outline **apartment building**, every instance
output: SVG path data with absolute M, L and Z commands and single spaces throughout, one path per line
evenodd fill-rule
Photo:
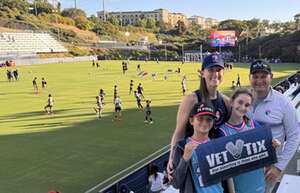
M 122 25 L 135 25 L 138 21 L 140 19 L 144 19 L 153 18 L 157 21 L 161 21 L 165 23 L 172 25 L 170 26 L 175 26 L 179 20 L 184 22 L 187 26 L 188 25 L 194 22 L 199 25 L 204 29 L 207 29 L 219 24 L 219 21 L 215 19 L 202 17 L 200 16 L 192 16 L 191 18 L 187 18 L 184 14 L 180 13 L 173 13 L 165 9 L 155 9 L 157 10 L 149 11 L 137 11 L 115 12 L 105 12 L 106 17 L 109 16 L 113 16 L 117 18 L 121 21 L 122 21 Z M 99 11 L 98 13 L 97 11 L 98 16 L 100 19 L 104 19 L 104 13 L 103 11 Z
M 193 16 L 189 18 L 188 19 L 189 24 L 194 23 L 198 24 L 199 25 L 203 28 L 201 29 L 208 29 L 214 27 L 212 26 L 217 26 L 219 23 L 219 21 L 215 19 L 202 17 L 203 16 Z
M 122 25 L 133 25 L 137 23 L 139 19 L 144 19 L 153 18 L 157 21 L 161 21 L 170 25 L 175 26 L 179 20 L 184 21 L 187 25 L 187 18 L 184 14 L 180 13 L 172 13 L 165 9 L 156 9 L 158 10 L 150 11 L 136 11 L 116 12 L 105 12 L 106 16 L 110 15 L 115 17 L 122 21 Z M 104 18 L 104 11 L 99 11 L 101 12 L 97 12 L 99 18 L 102 19 Z

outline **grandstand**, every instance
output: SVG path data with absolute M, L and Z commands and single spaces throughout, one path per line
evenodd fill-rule
M 46 53 L 54 53 L 67 52 L 67 49 L 53 37 L 48 33 L 23 32 L 0 32 L 0 55 L 4 56 L 29 54 Z

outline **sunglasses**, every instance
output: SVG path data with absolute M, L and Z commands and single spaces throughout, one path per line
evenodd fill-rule
M 252 68 L 269 68 L 269 66 L 267 64 L 263 63 L 257 63 L 253 65 Z

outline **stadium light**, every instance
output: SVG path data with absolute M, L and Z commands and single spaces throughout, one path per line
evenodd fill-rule
M 103 20 L 105 23 L 106 19 L 105 6 L 105 0 L 102 0 L 103 12 Z
M 55 1 L 57 2 L 60 0 L 54 0 L 52 2 L 54 10 L 53 8 L 53 11 L 54 15 L 55 13 L 56 25 L 58 25 L 58 18 L 57 17 L 58 11 L 57 6 L 55 9 Z M 60 39 L 60 31 L 58 26 L 57 28 L 57 37 L 59 41 Z
M 34 4 L 35 14 L 37 17 L 37 9 L 36 0 L 34 0 Z

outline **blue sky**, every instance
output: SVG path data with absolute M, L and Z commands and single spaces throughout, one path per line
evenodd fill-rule
M 249 19 L 253 18 L 266 19 L 274 21 L 288 21 L 293 20 L 293 16 L 298 13 L 300 13 L 300 0 L 216 0 L 212 1 L 208 0 L 105 0 L 105 6 L 107 11 L 133 11 L 140 10 L 147 11 L 162 8 L 168 9 L 172 12 L 178 12 L 183 13 L 188 16 L 196 15 L 214 18 L 221 20 L 228 19 Z M 95 14 L 98 10 L 102 9 L 102 0 L 76 0 L 77 4 L 77 7 L 83 9 L 88 15 Z M 63 8 L 74 7 L 75 0 L 60 0 Z

